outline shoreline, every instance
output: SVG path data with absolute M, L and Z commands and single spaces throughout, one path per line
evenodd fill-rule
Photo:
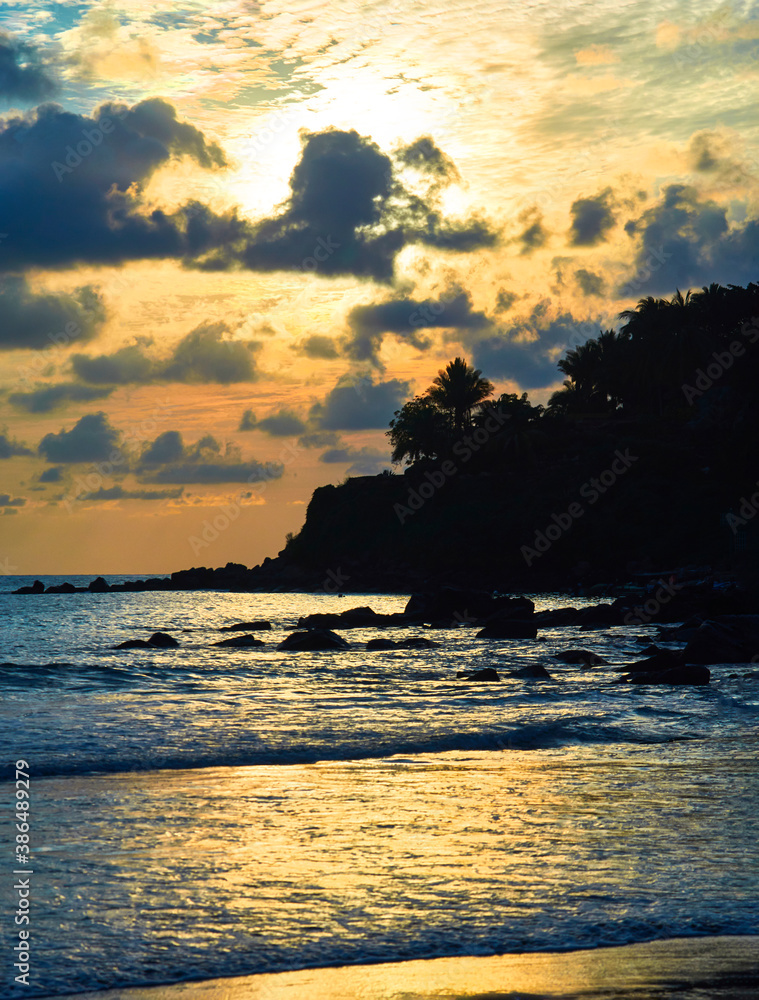
M 578 1000 L 658 1000 L 669 997 L 684 1000 L 703 998 L 705 989 L 710 1000 L 750 1000 L 759 994 L 759 935 L 673 938 L 649 942 L 574 951 L 513 953 L 494 956 L 463 956 L 313 969 L 69 994 L 75 1000 L 282 1000 L 425 1000 L 535 1000 L 539 997 Z

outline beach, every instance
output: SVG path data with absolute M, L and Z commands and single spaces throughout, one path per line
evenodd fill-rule
M 110 995 L 315 996 L 320 997 L 576 995 L 613 987 L 637 997 L 676 981 L 720 980 L 725 989 L 743 988 L 729 977 L 747 967 L 759 928 L 759 874 L 755 830 L 759 786 L 756 683 L 736 665 L 715 666 L 709 686 L 677 689 L 617 684 L 612 662 L 631 660 L 656 629 L 543 630 L 536 640 L 477 641 L 468 627 L 413 629 L 437 644 L 429 649 L 365 650 L 376 629 L 347 630 L 348 650 L 285 654 L 274 647 L 303 613 L 346 607 L 338 598 L 323 595 L 186 593 L 2 596 L 18 623 L 3 666 L 4 760 L 28 759 L 31 778 L 33 973 L 25 995 L 37 997 L 112 991 Z M 272 619 L 271 637 L 262 648 L 216 648 L 222 626 L 259 617 Z M 178 648 L 113 650 L 126 635 L 147 635 L 161 626 L 179 638 Z M 557 662 L 555 652 L 580 642 L 611 662 L 591 668 Z M 475 685 L 456 678 L 461 669 L 496 664 L 505 676 L 496 684 Z M 550 668 L 549 679 L 507 678 L 505 668 L 539 661 Z M 354 602 L 391 613 L 404 604 L 399 596 L 365 595 Z M 6 980 L 3 996 L 16 996 L 19 988 Z M 547 607 L 568 597 L 540 597 Z M 4 922 L 4 949 L 14 929 Z

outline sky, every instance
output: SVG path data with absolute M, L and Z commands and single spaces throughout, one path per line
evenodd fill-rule
M 645 296 L 759 279 L 759 63 L 759 5 L 682 2 L 375 2 L 60 2 L 0 3 L 0 574 L 165 573 L 192 566 L 253 565 L 281 550 L 287 533 L 299 531 L 314 488 L 391 468 L 386 430 L 395 410 L 426 388 L 449 359 L 462 355 L 504 392 L 528 392 L 532 402 L 545 402 L 562 381 L 556 363 L 564 351 L 616 324 L 618 314 Z

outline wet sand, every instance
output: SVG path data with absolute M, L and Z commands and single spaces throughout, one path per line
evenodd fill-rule
M 641 944 L 559 953 L 535 953 L 482 957 L 461 957 L 320 969 L 211 980 L 154 987 L 103 991 L 78 995 L 79 1000 L 249 1000 L 535 1000 L 539 998 L 566 998 L 570 1000 L 715 1000 L 755 1000 L 759 995 L 759 937 L 724 937 L 678 938 Z

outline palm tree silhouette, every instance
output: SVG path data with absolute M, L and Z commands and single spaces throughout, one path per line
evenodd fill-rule
M 444 368 L 440 370 L 426 394 L 439 408 L 451 414 L 455 431 L 459 433 L 466 427 L 471 426 L 471 411 L 494 392 L 494 385 L 487 379 L 482 377 L 482 371 L 468 365 L 465 359 L 457 357 Z

